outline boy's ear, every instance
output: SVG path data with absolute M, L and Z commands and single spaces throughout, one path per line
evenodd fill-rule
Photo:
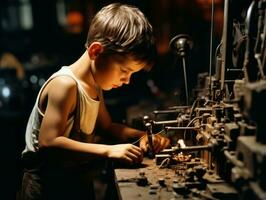
M 103 47 L 101 43 L 99 42 L 93 42 L 88 48 L 87 50 L 90 58 L 91 59 L 93 60 L 96 59 L 96 58 L 99 54 L 103 52 Z

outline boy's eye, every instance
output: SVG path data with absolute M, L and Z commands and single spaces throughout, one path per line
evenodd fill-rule
M 128 72 L 128 70 L 122 67 L 120 68 L 121 70 L 121 72 L 126 73 Z

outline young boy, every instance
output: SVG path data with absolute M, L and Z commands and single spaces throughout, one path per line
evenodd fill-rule
M 22 199 L 90 199 L 95 198 L 90 188 L 91 184 L 86 182 L 90 177 L 85 169 L 92 165 L 91 161 L 93 157 L 107 158 L 113 160 L 119 160 L 130 164 L 142 162 L 143 152 L 147 151 L 147 139 L 145 132 L 133 129 L 121 124 L 113 123 L 105 107 L 102 91 L 120 87 L 124 84 L 129 84 L 131 75 L 145 68 L 151 68 L 156 54 L 155 45 L 151 26 L 140 10 L 132 6 L 115 3 L 102 8 L 92 20 L 88 34 L 85 53 L 71 66 L 63 67 L 46 81 L 39 93 L 27 125 L 26 136 L 26 147 L 23 153 L 26 167 L 23 178 L 22 191 Z M 95 126 L 104 133 L 109 133 L 123 143 L 115 145 L 96 144 L 93 140 L 93 133 Z M 157 153 L 169 145 L 169 139 L 156 134 L 154 138 L 154 148 Z M 130 139 L 140 139 L 140 147 L 125 142 Z M 82 167 L 86 161 L 86 168 Z

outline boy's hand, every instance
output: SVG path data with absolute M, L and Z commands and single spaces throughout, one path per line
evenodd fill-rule
M 153 135 L 153 145 L 155 153 L 157 153 L 161 151 L 167 147 L 169 146 L 170 142 L 170 140 L 166 137 L 159 135 Z M 140 141 L 140 147 L 145 153 L 148 149 L 148 139 L 147 135 L 143 137 Z
M 138 147 L 132 144 L 119 144 L 117 145 L 112 145 L 108 151 L 108 156 L 109 158 L 121 160 L 127 163 L 133 164 L 134 163 L 141 163 L 143 159 L 143 155 L 142 150 Z

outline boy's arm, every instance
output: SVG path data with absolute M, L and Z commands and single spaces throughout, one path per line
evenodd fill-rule
M 146 132 L 131 128 L 125 125 L 112 122 L 110 115 L 104 103 L 103 97 L 101 97 L 101 101 L 97 121 L 98 126 L 103 130 L 110 133 L 122 142 L 126 142 L 133 139 L 137 140 L 140 139 L 140 147 L 143 151 L 147 151 L 148 139 L 146 135 Z M 153 136 L 153 140 L 155 152 L 158 152 L 169 146 L 170 142 L 171 141 L 167 138 L 156 134 L 154 138 Z
M 100 100 L 100 104 L 99 111 L 97 119 L 97 125 L 100 130 L 106 132 L 111 133 L 111 135 L 118 139 L 122 142 L 126 142 L 132 139 L 138 139 L 145 135 L 145 132 L 134 129 L 124 125 L 112 122 L 111 116 L 110 115 L 105 105 L 103 97 L 101 93 Z
M 140 140 L 139 144 L 141 149 L 145 152 L 147 151 L 148 147 L 148 138 L 146 134 L 146 132 L 131 128 L 122 124 L 115 123 L 111 123 L 109 129 L 112 134 L 123 141 L 128 141 L 128 140 L 132 141 L 132 139 L 135 139 L 137 141 L 139 138 Z M 169 146 L 170 142 L 170 140 L 166 137 L 162 137 L 164 136 L 154 134 L 153 141 L 153 146 L 156 153 L 157 153 L 161 151 L 165 148 Z
M 87 155 L 94 155 L 103 157 L 107 157 L 116 159 L 120 159 L 130 163 L 134 162 L 138 162 L 142 158 L 142 154 L 140 148 L 130 144 L 116 145 L 103 145 L 99 144 L 85 143 L 73 140 L 62 135 L 66 129 L 66 125 L 69 115 L 74 112 L 76 101 L 76 91 L 77 93 L 76 83 L 71 78 L 65 77 L 59 77 L 54 79 L 46 86 L 48 91 L 47 96 L 47 103 L 45 111 L 40 130 L 39 138 L 39 145 L 40 149 L 58 149 L 62 152 L 70 152 L 73 156 L 81 154 L 86 156 Z

